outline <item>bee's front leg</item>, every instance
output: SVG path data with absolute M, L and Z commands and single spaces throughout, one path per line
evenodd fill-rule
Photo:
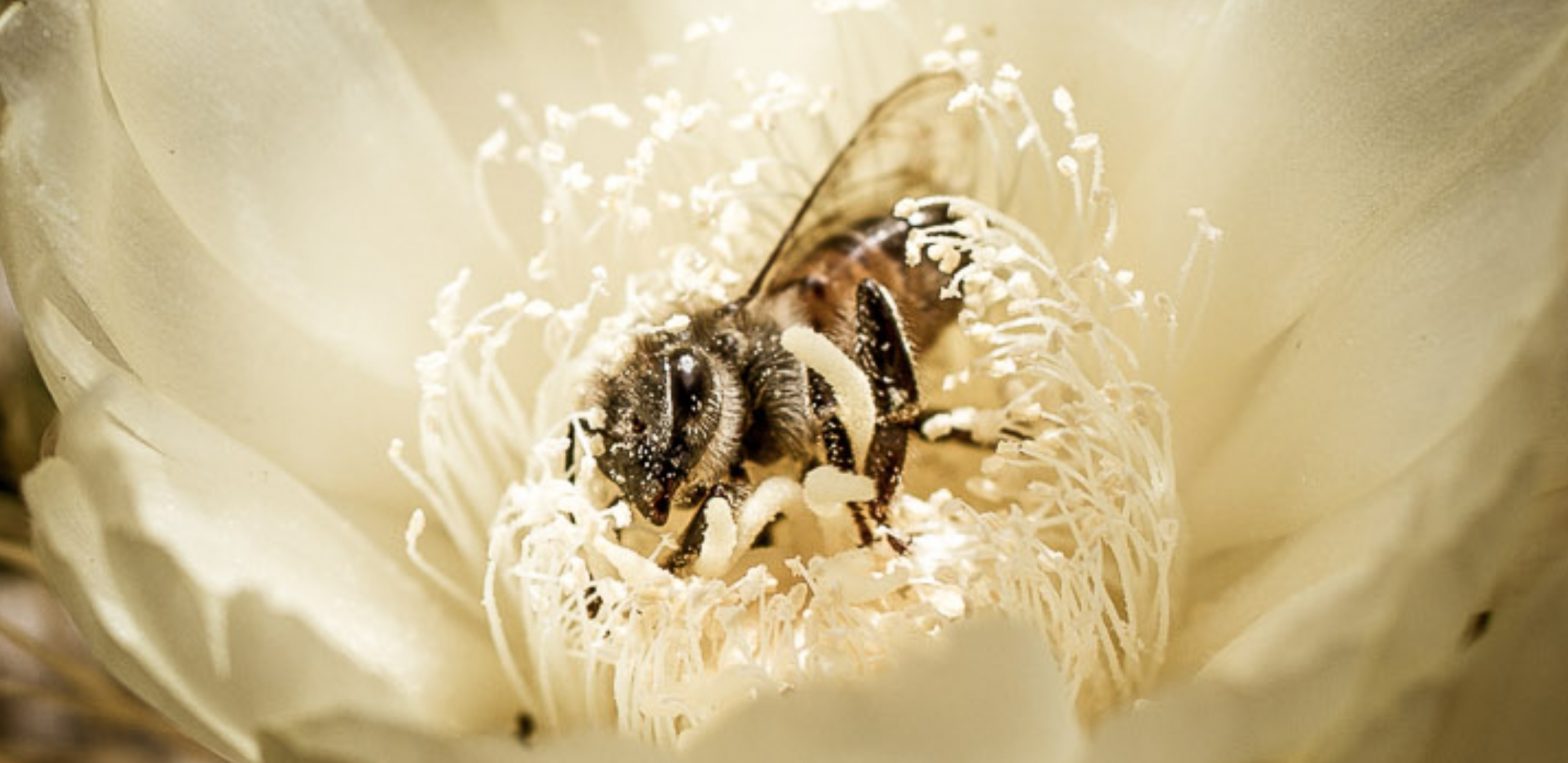
M 697 558 L 707 526 L 706 512 L 707 508 L 705 504 L 700 506 L 682 534 L 679 546 L 665 561 L 662 566 L 667 570 L 673 572 L 683 569 Z
M 581 441 L 579 432 L 592 437 L 600 432 L 590 424 L 585 416 L 574 416 L 567 422 L 567 445 L 563 461 L 563 474 L 571 481 L 576 483 L 581 475 L 579 470 L 580 462 L 578 457 L 581 448 L 589 447 L 587 443 Z
M 567 445 L 563 462 L 563 474 L 572 481 L 576 482 L 575 468 L 577 464 L 577 458 L 579 446 L 576 422 L 572 421 L 567 424 Z

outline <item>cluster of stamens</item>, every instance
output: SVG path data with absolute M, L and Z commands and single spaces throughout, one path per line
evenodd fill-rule
M 395 445 L 394 458 L 426 498 L 410 525 L 409 553 L 457 602 L 481 610 L 521 706 L 543 731 L 606 726 L 669 746 L 735 703 L 822 679 L 864 676 L 887 667 L 902 643 L 935 637 L 958 619 L 992 613 L 1030 626 L 1051 646 L 1086 719 L 1139 693 L 1162 661 L 1171 613 L 1170 573 L 1180 529 L 1165 404 L 1115 322 L 1156 329 L 1175 319 L 1107 263 L 1115 226 L 1114 202 L 1101 186 L 1103 155 L 1097 139 L 1080 132 L 1064 90 L 1055 99 L 1069 151 L 1056 157 L 1018 87 L 1019 71 L 1005 65 L 991 81 L 956 93 L 950 108 L 983 110 L 1014 151 L 1007 173 L 1044 166 L 1051 215 L 1015 219 L 1003 199 L 955 196 L 906 200 L 895 215 L 940 202 L 954 211 L 950 222 L 912 235 L 907 256 L 934 260 L 951 276 L 950 296 L 964 302 L 958 328 L 925 356 L 931 403 L 951 412 L 925 422 L 933 440 L 960 427 L 983 447 L 919 446 L 889 521 L 908 548 L 856 542 L 849 507 L 870 488 L 864 477 L 826 470 L 759 474 L 745 502 L 708 504 L 709 526 L 694 563 L 679 571 L 660 564 L 672 541 L 629 509 L 597 470 L 581 385 L 623 349 L 629 332 L 659 330 L 658 305 L 712 301 L 733 290 L 746 255 L 781 216 L 756 202 L 775 196 L 746 190 L 787 160 L 749 156 L 677 193 L 660 187 L 654 159 L 699 129 L 774 130 L 791 116 L 769 112 L 772 127 L 748 126 L 711 104 L 688 104 L 672 91 L 649 103 L 651 126 L 618 180 L 592 180 L 554 137 L 543 137 L 513 159 L 546 167 L 548 246 L 570 249 L 573 232 L 596 243 L 615 224 L 663 235 L 687 227 L 640 265 L 612 261 L 594 275 L 585 301 L 568 307 L 518 293 L 462 319 L 461 282 L 442 295 L 433 324 L 443 347 L 421 364 L 425 387 L 417 464 Z M 865 379 L 851 365 L 832 381 L 848 420 L 872 421 Z M 831 343 L 796 332 L 789 348 L 811 367 L 842 366 Z M 586 444 L 569 472 L 563 468 L 575 421 Z M 612 296 L 606 286 L 616 267 L 629 267 L 626 292 Z M 508 139 L 496 138 L 481 152 L 481 163 L 501 161 Z M 541 273 L 565 267 L 547 250 L 532 266 Z M 633 123 L 620 109 L 594 107 L 603 121 Z M 1062 224 L 1045 242 L 1036 232 L 1036 218 Z M 596 194 L 597 222 L 585 220 L 580 200 Z M 552 130 L 578 119 L 556 109 Z M 801 104 L 810 125 L 824 117 Z M 539 352 L 555 364 L 540 375 Z M 954 54 L 931 65 L 958 66 Z

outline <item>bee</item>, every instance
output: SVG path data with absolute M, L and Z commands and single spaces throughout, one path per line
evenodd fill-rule
M 618 486 L 628 504 L 655 526 L 664 526 L 674 509 L 697 509 L 667 567 L 683 567 L 700 546 L 708 500 L 720 496 L 737 508 L 750 491 L 745 464 L 767 465 L 785 458 L 806 468 L 821 462 L 856 473 L 855 457 L 831 387 L 783 346 L 780 335 L 788 326 L 805 325 L 830 338 L 870 379 L 877 416 L 862 471 L 876 489 L 870 502 L 851 505 L 861 544 L 871 545 L 887 526 L 888 508 L 901 482 L 908 441 L 922 417 L 915 361 L 957 316 L 959 301 L 940 296 L 948 278 L 934 263 L 907 264 L 904 251 L 911 231 L 950 222 L 946 206 L 930 204 L 905 218 L 890 214 L 899 198 L 959 191 L 967 171 L 962 161 L 942 161 L 974 138 L 972 118 L 947 112 L 947 102 L 964 82 L 954 73 L 916 76 L 877 104 L 814 186 L 747 291 L 729 303 L 692 315 L 684 325 L 639 336 L 625 359 L 594 382 L 592 400 L 603 412 L 602 425 L 589 431 L 602 437 L 601 471 Z M 897 550 L 903 547 L 895 534 L 882 532 Z

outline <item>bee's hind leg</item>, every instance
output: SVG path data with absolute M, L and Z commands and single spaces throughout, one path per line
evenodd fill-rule
M 902 479 L 909 437 L 920 412 L 913 353 L 906 338 L 903 323 L 891 294 L 874 280 L 860 281 L 857 291 L 855 334 L 855 361 L 869 378 L 876 410 L 876 424 L 867 453 L 864 473 L 875 483 L 875 497 L 867 506 L 871 520 L 884 529 L 888 526 L 888 510 Z M 888 533 L 889 544 L 901 553 L 905 543 Z
M 875 492 L 872 501 L 850 504 L 862 547 L 871 545 L 876 539 L 879 527 L 891 546 L 902 554 L 907 545 L 888 527 L 888 510 L 901 482 L 909 434 L 920 412 L 912 350 L 908 346 L 895 302 L 886 289 L 868 278 L 857 286 L 854 356 L 855 363 L 869 379 L 877 415 L 863 473 L 872 480 Z M 819 373 L 808 369 L 811 400 L 828 464 L 848 473 L 856 473 L 855 456 L 844 424 L 837 414 L 837 401 L 831 387 Z

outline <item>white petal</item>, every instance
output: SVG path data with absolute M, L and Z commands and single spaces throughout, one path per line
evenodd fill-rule
M 1474 760 L 1546 761 L 1558 759 L 1568 747 L 1568 726 L 1561 722 L 1561 709 L 1568 705 L 1568 662 L 1561 647 L 1568 639 L 1568 577 L 1568 562 L 1559 562 L 1546 574 L 1537 589 L 1515 607 L 1501 609 L 1492 616 L 1493 623 L 1445 691 L 1430 703 L 1436 711 L 1428 729 L 1434 733 L 1427 749 L 1416 760 L 1444 763 Z
M 1163 138 L 1122 193 L 1123 251 L 1142 281 L 1174 283 L 1189 226 L 1181 210 L 1202 205 L 1225 234 L 1203 323 L 1187 327 L 1194 342 L 1172 399 L 1184 493 L 1199 551 L 1279 535 L 1376 488 L 1464 418 L 1489 388 L 1568 269 L 1563 253 L 1564 167 L 1568 160 L 1568 64 L 1559 41 L 1568 27 L 1568 8 L 1555 2 L 1520 2 L 1501 15 L 1491 3 L 1445 2 L 1413 14 L 1402 3 L 1357 1 L 1327 4 L 1230 4 L 1218 18 Z
M 447 760 L 468 763 L 517 759 L 552 761 L 803 761 L 1071 761 L 1079 754 L 1083 741 L 1053 660 L 1034 632 L 995 622 L 966 624 L 936 654 L 911 655 L 875 679 L 853 686 L 808 686 L 783 696 L 765 697 L 711 726 L 677 756 L 616 737 L 611 732 L 531 743 L 526 754 L 512 737 L 437 738 L 360 717 L 325 717 L 281 727 L 263 739 L 267 763 Z
M 353 4 L 331 3 L 223 7 L 183 0 L 157 0 L 145 3 L 104 5 L 95 17 L 103 77 L 125 130 L 160 192 L 222 266 L 257 281 L 263 299 L 278 300 L 283 312 L 338 338 L 345 350 L 400 379 L 408 368 L 406 337 L 415 348 L 426 344 L 424 324 L 436 290 L 464 267 L 497 267 L 497 276 L 507 271 L 479 224 L 467 170 L 469 158 L 452 151 L 433 112 L 368 14 Z
M 37 542 L 47 574 L 94 649 L 126 682 L 208 745 L 233 756 L 256 757 L 254 734 L 264 722 L 361 706 L 442 731 L 466 731 L 504 726 L 512 710 L 481 623 L 469 613 L 455 611 L 411 573 L 278 467 L 130 382 L 112 381 L 65 410 L 57 452 L 23 483 L 37 519 Z
M 652 47 L 677 41 L 679 36 L 661 36 L 639 24 L 644 7 L 617 8 L 612 14 L 589 3 L 551 6 L 488 0 L 436 6 L 417 0 L 369 0 L 369 8 L 452 133 L 453 142 L 460 152 L 472 150 L 507 119 L 495 103 L 498 93 L 513 93 L 530 113 L 537 115 L 551 102 L 572 109 L 611 99 L 629 107 L 637 103 L 642 92 L 631 73 L 645 64 Z M 604 44 L 591 46 L 585 39 L 595 34 Z M 672 11 L 649 8 L 649 12 L 667 15 Z
M 416 398 L 412 359 L 435 344 L 425 325 L 437 289 L 465 265 L 475 267 L 480 292 L 501 288 L 495 277 L 513 267 L 486 237 L 466 170 L 391 48 L 364 14 L 345 4 L 227 7 L 169 2 L 106 5 L 95 12 L 68 0 L 44 0 L 15 8 L 0 45 L 0 80 L 9 110 L 4 142 L 6 266 L 24 316 L 52 304 L 107 357 L 327 491 L 383 500 L 407 494 L 383 457 L 388 441 L 411 420 Z M 93 379 L 50 376 L 57 395 L 88 385 Z
M 762 698 L 702 732 L 686 753 L 694 761 L 785 761 L 808 760 L 877 761 L 1069 761 L 1077 755 L 1082 741 L 1061 677 L 1046 647 L 1032 631 L 995 622 L 971 622 L 958 629 L 940 654 L 906 657 L 884 675 L 860 685 L 807 687 L 787 695 Z
M 1075 96 L 1075 110 L 1084 128 L 1099 133 L 1108 153 L 1108 178 L 1113 190 L 1119 191 L 1171 126 L 1162 116 L 1173 110 L 1194 64 L 1204 52 L 1208 34 L 1222 3 L 1217 0 L 1114 0 L 1087 3 L 1074 0 L 1049 0 L 1028 3 L 992 2 L 970 5 L 962 12 L 970 20 L 971 33 L 994 29 L 998 60 L 1014 63 L 1022 72 L 1021 88 L 1042 109 L 1054 87 L 1064 87 Z M 1052 118 L 1041 112 L 1042 122 Z
M 291 722 L 262 734 L 262 759 L 267 763 L 423 763 L 430 760 L 454 763 L 511 763 L 517 761 L 532 763 L 605 763 L 615 761 L 658 763 L 675 759 L 668 753 L 607 732 L 561 739 L 531 740 L 525 745 L 516 736 L 499 734 L 443 737 L 415 730 L 394 721 L 380 721 L 362 716 L 343 714 Z
M 589 67 L 585 49 L 577 51 L 584 59 L 574 64 L 583 68 L 572 76 L 563 76 L 564 67 L 536 65 L 547 57 L 530 58 L 528 47 L 509 45 L 507 30 L 501 23 L 503 9 L 483 0 L 435 5 L 415 0 L 368 0 L 365 5 L 391 44 L 395 46 L 406 69 L 440 117 L 454 150 L 462 156 L 471 153 L 492 131 L 503 124 L 504 115 L 496 105 L 496 96 L 503 91 L 533 94 L 532 83 L 543 80 L 579 80 Z M 565 23 L 535 30 L 537 37 L 569 45 L 575 36 L 562 33 Z M 571 13 L 572 7 L 558 9 L 560 13 Z
M 1289 758 L 1307 751 L 1330 752 L 1384 715 L 1397 716 L 1407 694 L 1449 671 L 1459 658 L 1467 625 L 1474 614 L 1486 608 L 1522 545 L 1537 456 L 1528 437 L 1535 415 L 1527 395 L 1506 387 L 1463 430 L 1435 449 L 1418 467 L 1352 511 L 1341 512 L 1293 536 L 1234 578 L 1234 584 L 1192 592 L 1201 601 L 1175 635 L 1173 673 L 1202 669 L 1098 730 L 1095 760 L 1144 759 L 1154 754 L 1171 761 L 1239 761 Z M 1540 382 L 1520 375 L 1509 381 L 1514 388 Z
M 1322 747 L 1317 759 L 1347 763 L 1453 763 L 1482 760 L 1557 761 L 1568 744 L 1568 727 L 1561 722 L 1561 709 L 1568 705 L 1568 663 L 1560 646 L 1568 637 L 1568 618 L 1562 605 L 1568 594 L 1568 562 L 1560 559 L 1533 580 L 1533 590 L 1490 611 L 1489 627 L 1465 634 L 1463 651 L 1446 671 L 1409 686 L 1380 711 L 1357 714 L 1347 731 Z M 1567 507 L 1559 499 L 1554 508 L 1560 521 Z

